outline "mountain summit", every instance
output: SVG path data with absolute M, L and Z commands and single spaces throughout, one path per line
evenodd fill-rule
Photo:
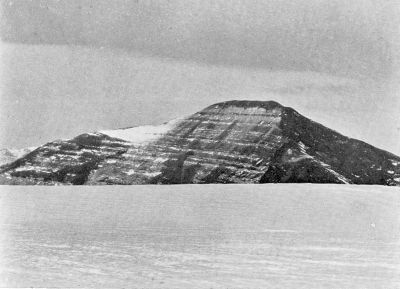
M 72 184 L 76 185 L 129 184 L 237 183 L 285 183 L 289 182 L 400 185 L 400 157 L 374 147 L 364 142 L 346 137 L 301 115 L 293 109 L 272 101 L 234 101 L 214 104 L 186 118 L 175 120 L 160 126 L 145 126 L 83 134 L 70 140 L 49 142 L 25 156 L 0 168 L 2 183 L 25 184 Z

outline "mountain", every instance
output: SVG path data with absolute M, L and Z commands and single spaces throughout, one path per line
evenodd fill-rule
M 372 146 L 364 142 L 346 137 L 303 116 L 291 108 L 285 107 L 274 101 L 228 101 L 209 106 L 203 110 L 188 117 L 172 121 L 159 126 L 146 126 L 83 134 L 69 140 L 60 140 L 48 143 L 40 147 L 10 164 L 1 167 L 0 174 L 3 183 L 96 185 L 111 184 L 171 184 L 194 183 L 326 183 L 400 185 L 400 157 Z
M 22 157 L 30 152 L 36 148 L 34 147 L 29 147 L 31 148 L 15 149 L 0 149 L 0 166 L 5 164 L 10 163 Z

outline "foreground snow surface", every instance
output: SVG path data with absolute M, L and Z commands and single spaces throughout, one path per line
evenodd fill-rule
M 400 189 L 393 187 L 337 185 L 284 184 L 260 185 L 209 185 L 106 187 L 1 187 L 0 200 L 0 287 L 92 287 L 159 288 L 357 288 L 400 288 Z
M 100 133 L 105 134 L 111 137 L 125 140 L 135 145 L 142 145 L 156 140 L 164 135 L 169 131 L 174 128 L 181 119 L 175 119 L 160 125 L 148 125 L 116 130 L 108 130 L 100 131 Z

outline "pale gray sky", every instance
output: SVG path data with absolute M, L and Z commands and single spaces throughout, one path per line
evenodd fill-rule
M 79 1 L 3 0 L 2 35 L 1 116 L 1 147 L 21 147 L 40 144 L 61 137 L 71 137 L 81 132 L 160 122 L 197 111 L 217 101 L 232 99 L 276 100 L 333 129 L 400 155 L 400 99 L 398 82 L 399 76 L 399 22 L 397 1 L 348 0 L 277 0 L 273 1 L 249 0 L 147 0 Z
M 214 64 L 258 66 L 270 69 L 299 70 L 308 70 L 348 74 L 387 75 L 392 69 L 394 42 L 399 23 L 399 6 L 396 0 L 222 0 L 35 0 L 3 0 L 4 16 L 2 30 L 3 38 L 12 42 L 42 44 L 57 44 L 119 47 L 131 51 L 141 51 L 147 54 L 165 56 Z

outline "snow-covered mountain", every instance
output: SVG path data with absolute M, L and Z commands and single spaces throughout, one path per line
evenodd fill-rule
M 0 149 L 0 166 L 10 163 L 24 156 L 34 150 L 37 147 L 28 147 L 30 148 L 16 149 Z
M 301 115 L 293 109 L 272 101 L 229 101 L 212 105 L 193 115 L 166 123 L 160 126 L 147 126 L 82 134 L 70 140 L 56 141 L 44 145 L 12 163 L 2 167 L 0 176 L 3 183 L 99 185 L 104 184 L 170 184 L 193 183 L 256 183 L 279 182 L 341 183 L 395 185 L 400 185 L 400 157 L 374 147 L 361 141 L 346 137 Z

